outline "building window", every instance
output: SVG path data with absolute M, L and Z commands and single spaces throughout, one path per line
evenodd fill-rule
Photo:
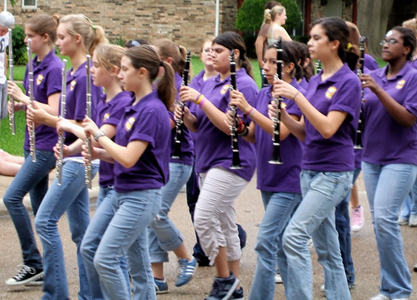
M 37 7 L 37 0 L 22 0 L 22 8 L 27 9 L 36 9 Z

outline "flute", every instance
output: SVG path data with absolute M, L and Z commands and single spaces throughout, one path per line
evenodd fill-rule
M 362 87 L 361 92 L 361 106 L 359 119 L 356 137 L 355 142 L 354 149 L 363 149 L 362 138 L 362 133 L 364 125 L 363 112 L 363 108 L 362 108 L 364 101 L 363 97 L 364 93 L 364 89 Z M 362 36 L 360 40 L 359 48 L 361 53 L 361 56 L 359 60 L 360 66 L 360 68 L 357 68 L 357 76 L 360 77 L 363 73 L 364 75 L 364 65 L 365 49 L 365 45 L 366 37 Z
M 232 151 L 233 149 L 232 165 L 229 169 L 242 169 L 241 163 L 239 155 L 238 137 L 237 130 L 238 124 L 237 107 L 233 105 L 229 107 L 233 114 L 234 124 L 230 127 L 231 133 Z M 229 59 L 230 63 L 230 91 L 237 90 L 236 79 L 236 65 L 234 57 L 234 49 L 232 49 Z
M 90 69 L 91 61 L 91 56 L 87 55 L 86 71 L 87 75 L 86 78 L 87 82 L 86 83 L 86 116 L 91 119 L 91 105 L 92 107 L 91 100 L 91 67 Z M 85 166 L 85 182 L 87 186 L 90 191 L 92 188 L 92 175 L 91 154 L 92 156 L 91 147 L 92 147 L 91 143 L 91 139 L 88 137 L 86 137 L 85 142 L 86 147 L 89 154 L 89 158 Z
M 272 119 L 273 123 L 273 138 L 272 136 L 273 144 L 273 149 L 272 158 L 268 162 L 271 164 L 281 164 L 283 163 L 281 159 L 280 150 L 280 134 L 281 112 L 281 106 L 283 99 L 280 95 L 274 98 L 277 106 L 276 110 L 277 116 Z M 276 73 L 274 77 L 275 80 L 278 79 L 282 80 L 282 76 L 283 64 L 282 57 L 283 53 L 281 41 L 282 42 L 281 36 L 275 44 L 275 47 L 277 51 L 277 62 L 276 60 L 277 68 Z
M 31 47 L 31 39 L 27 39 L 28 44 L 27 51 L 28 58 L 28 62 L 29 72 L 28 70 L 29 78 L 29 91 L 28 89 L 29 97 L 29 105 L 32 109 L 33 107 L 34 96 L 33 93 L 33 65 Z M 32 162 L 36 162 L 36 143 L 35 138 L 36 140 L 35 131 L 35 124 L 36 123 L 32 122 L 30 131 L 29 132 L 30 150 L 30 154 L 32 157 Z
M 59 134 L 59 141 L 58 139 L 59 147 L 59 157 L 57 161 L 56 162 L 56 176 L 58 179 L 58 185 L 61 185 L 62 179 L 63 156 L 63 150 L 65 137 L 63 132 L 62 130 Z M 63 58 L 62 79 L 61 104 L 60 111 L 60 118 L 65 118 L 66 98 L 66 74 L 67 60 Z
M 8 28 L 9 42 L 9 80 L 13 82 L 14 81 L 13 64 L 12 35 L 12 29 Z M 15 119 L 14 112 L 15 114 L 14 107 L 14 100 L 12 96 L 10 94 L 9 99 L 9 100 L 11 104 L 11 111 L 9 115 L 9 123 L 12 134 L 13 135 L 15 135 Z
M 183 138 L 184 122 L 183 123 L 184 112 L 184 108 L 185 106 L 183 102 L 179 101 L 178 102 L 179 106 L 180 104 L 181 110 L 181 118 L 177 119 L 176 121 L 175 142 L 174 151 L 172 157 L 174 159 L 181 159 L 181 142 Z M 185 63 L 184 72 L 183 74 L 181 86 L 188 86 L 188 85 L 190 62 L 191 51 L 188 51 L 186 56 Z

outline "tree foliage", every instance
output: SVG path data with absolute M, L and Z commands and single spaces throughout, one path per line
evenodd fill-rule
M 23 27 L 19 25 L 15 25 L 15 26 L 12 31 L 12 36 L 13 56 L 13 60 L 15 65 L 25 65 L 28 61 L 26 44 L 24 41 L 25 36 L 25 32 Z
M 235 27 L 239 30 L 247 32 L 248 31 L 254 31 L 259 30 L 263 22 L 264 16 L 264 5 L 269 0 L 245 0 L 242 5 L 237 14 L 236 22 L 235 23 Z M 280 0 L 281 3 L 286 9 L 287 18 L 285 28 L 297 28 L 301 24 L 302 20 L 300 10 L 298 6 L 294 0 Z

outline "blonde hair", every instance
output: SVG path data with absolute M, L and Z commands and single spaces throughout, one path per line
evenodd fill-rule
M 80 35 L 82 39 L 83 47 L 87 54 L 92 54 L 97 46 L 101 43 L 109 43 L 105 36 L 104 29 L 98 25 L 94 25 L 92 21 L 89 18 L 82 14 L 72 14 L 70 15 L 65 15 L 59 19 L 59 23 L 68 23 L 67 30 L 69 34 L 73 36 Z
M 269 24 L 274 21 L 277 15 L 279 16 L 280 15 L 285 11 L 285 7 L 280 5 L 276 5 L 278 6 L 275 6 L 271 9 L 266 9 L 264 13 L 264 22 L 265 24 Z
M 107 71 L 110 72 L 113 66 L 117 67 L 120 71 L 121 63 L 121 59 L 122 57 L 125 53 L 125 49 L 122 47 L 118 45 L 109 44 L 105 43 L 101 43 L 95 48 L 94 52 L 95 58 L 96 58 L 99 65 Z
M 412 18 L 414 19 L 407 20 L 402 23 L 402 26 L 409 29 L 413 31 L 413 32 L 417 37 L 417 22 L 416 18 Z

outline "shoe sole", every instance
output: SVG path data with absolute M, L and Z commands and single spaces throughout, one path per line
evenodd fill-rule
M 222 298 L 220 299 L 222 300 L 226 300 L 230 299 L 230 298 L 233 294 L 233 293 L 236 289 L 240 282 L 241 281 L 237 278 L 236 277 L 235 281 L 230 289 L 226 295 Z
M 42 272 L 32 277 L 31 278 L 24 281 L 22 281 L 14 283 L 7 283 L 7 281 L 4 283 L 8 286 L 15 286 L 26 285 L 31 282 L 43 276 L 45 274 Z
M 193 274 L 190 279 L 186 282 L 179 285 L 175 284 L 176 287 L 180 287 L 185 285 L 189 283 L 193 278 L 199 266 L 197 262 L 196 265 L 197 266 L 195 266 Z
M 26 284 L 25 285 L 25 286 L 32 287 L 32 286 L 35 287 L 39 286 L 43 286 L 43 281 L 41 282 L 32 282 L 34 281 L 30 282 Z
M 359 232 L 363 227 L 365 225 L 363 225 L 359 227 L 351 227 L 351 231 L 355 232 Z

